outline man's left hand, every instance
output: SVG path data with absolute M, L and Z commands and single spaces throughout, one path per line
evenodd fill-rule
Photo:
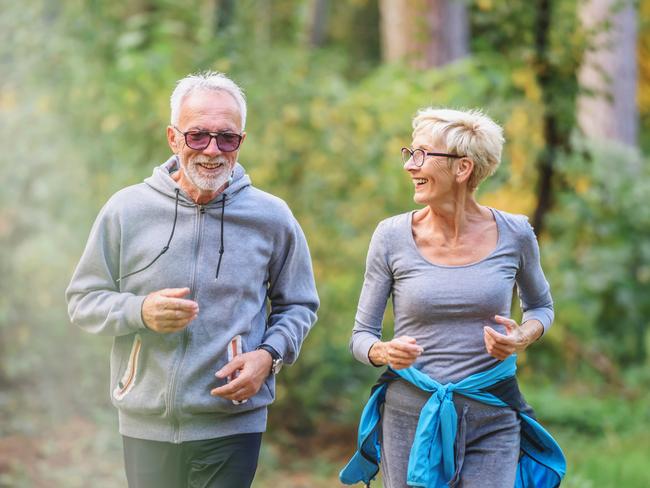
M 257 393 L 270 373 L 272 364 L 272 357 L 266 350 L 256 350 L 237 356 L 216 373 L 217 378 L 224 379 L 238 370 L 239 374 L 236 378 L 225 385 L 211 390 L 210 394 L 214 396 L 219 396 L 231 400 L 242 401 L 252 397 Z
M 543 326 L 538 320 L 530 320 L 520 326 L 515 320 L 497 315 L 493 319 L 498 323 L 504 325 L 506 329 L 505 335 L 498 332 L 491 327 L 487 326 L 484 327 L 484 340 L 487 352 L 494 357 L 500 360 L 504 360 L 512 354 L 522 352 L 532 343 L 540 337 L 543 332 Z

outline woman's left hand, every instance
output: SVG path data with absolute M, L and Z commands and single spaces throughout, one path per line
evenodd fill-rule
M 528 346 L 540 337 L 543 332 L 543 325 L 538 320 L 530 320 L 520 326 L 515 320 L 497 315 L 493 319 L 498 323 L 504 325 L 506 329 L 506 335 L 500 333 L 488 326 L 484 326 L 484 340 L 487 352 L 494 357 L 500 360 L 504 360 L 514 353 L 518 353 L 525 350 Z

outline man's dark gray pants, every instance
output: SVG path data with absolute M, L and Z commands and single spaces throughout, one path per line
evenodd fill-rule
M 176 444 L 138 439 L 123 436 L 125 469 L 129 488 L 247 488 L 251 486 L 257 467 L 262 435 L 261 433 L 235 435 L 213 439 L 187 442 Z

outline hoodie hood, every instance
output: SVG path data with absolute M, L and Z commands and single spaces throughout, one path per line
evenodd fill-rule
M 164 163 L 154 168 L 152 175 L 144 180 L 145 183 L 157 191 L 176 200 L 176 191 L 179 190 L 179 204 L 186 206 L 192 206 L 196 204 L 184 190 L 171 177 L 172 174 L 180 169 L 180 167 L 177 156 L 173 155 Z M 210 207 L 213 206 L 220 206 L 224 195 L 226 196 L 226 205 L 232 202 L 243 189 L 251 185 L 251 180 L 244 168 L 241 164 L 236 163 L 233 170 L 232 180 L 226 189 L 204 206 Z

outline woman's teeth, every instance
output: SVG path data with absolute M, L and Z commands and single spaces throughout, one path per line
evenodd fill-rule
M 425 178 L 414 178 L 413 180 L 416 185 L 425 184 L 427 181 L 427 179 Z

